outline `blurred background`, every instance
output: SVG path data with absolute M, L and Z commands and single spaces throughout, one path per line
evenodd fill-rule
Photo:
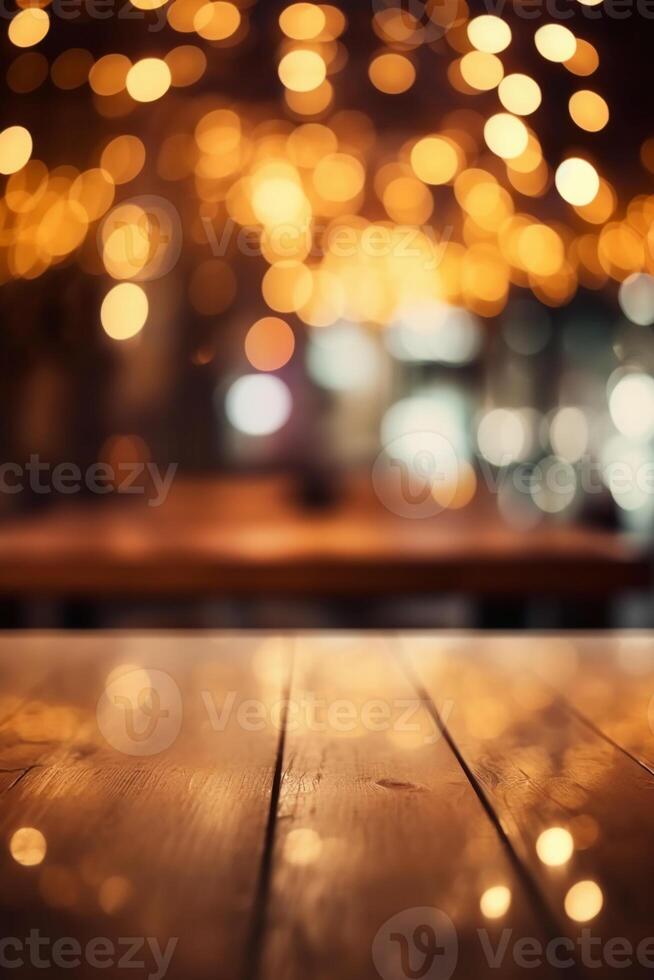
M 0 622 L 4 627 L 353 626 L 603 627 L 652 625 L 650 554 L 654 494 L 654 141 L 647 105 L 652 11 L 644 4 L 593 2 L 470 4 L 457 0 L 322 4 L 202 0 L 26 0 L 3 12 L 0 244 L 0 402 Z

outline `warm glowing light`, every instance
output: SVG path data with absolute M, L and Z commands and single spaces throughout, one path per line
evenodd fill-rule
M 140 332 L 145 324 L 148 314 L 148 301 L 145 292 L 139 285 L 132 283 L 122 283 L 113 287 L 107 294 L 102 303 L 100 316 L 103 328 L 110 338 L 121 341 L 131 338 Z
M 284 426 L 290 417 L 292 405 L 291 395 L 288 388 L 280 378 L 270 374 L 244 375 L 234 382 L 227 393 L 225 408 L 228 419 L 235 428 L 247 435 L 258 436 L 270 435 Z
M 369 67 L 369 77 L 373 85 L 381 92 L 393 95 L 400 94 L 411 88 L 416 78 L 416 72 L 412 63 L 408 58 L 401 54 L 391 52 L 380 55 L 373 59 Z
M 286 861 L 291 864 L 301 866 L 312 864 L 319 858 L 323 848 L 322 840 L 316 832 L 307 828 L 299 828 L 289 832 L 284 842 L 283 854 Z
M 512 36 L 510 27 L 504 20 L 494 15 L 481 15 L 471 20 L 468 25 L 467 31 L 470 42 L 477 50 L 494 54 L 501 52 L 509 46 Z
M 138 137 L 131 135 L 121 135 L 110 141 L 101 153 L 101 167 L 110 174 L 116 184 L 124 184 L 134 179 L 140 172 L 144 166 L 146 154 L 144 145 Z
M 128 879 L 122 876 L 111 876 L 103 881 L 98 892 L 98 902 L 103 911 L 108 914 L 113 914 L 121 909 L 129 898 L 132 892 L 132 887 Z
M 171 50 L 166 56 L 165 60 L 171 72 L 171 84 L 175 87 L 187 87 L 198 81 L 205 73 L 207 66 L 207 57 L 202 49 L 193 45 L 181 45 Z
M 290 361 L 295 347 L 295 340 L 293 332 L 289 325 L 282 319 L 275 317 L 264 317 L 251 326 L 245 338 L 245 354 L 252 367 L 261 371 L 277 371 Z
M 548 866 L 555 867 L 563 865 L 569 861 L 574 851 L 574 840 L 569 831 L 560 827 L 552 827 L 542 832 L 539 836 L 536 843 L 536 849 L 539 859 Z
M 9 39 L 15 46 L 23 48 L 30 47 L 39 43 L 47 35 L 50 25 L 50 18 L 46 11 L 38 7 L 29 7 L 18 12 L 12 19 L 9 25 L 8 32 Z
M 555 230 L 545 224 L 531 223 L 517 235 L 517 248 L 519 256 L 526 270 L 534 275 L 549 276 L 555 275 L 562 267 L 565 257 L 565 251 L 563 242 Z
M 434 204 L 432 194 L 422 182 L 412 177 L 398 177 L 390 182 L 386 187 L 383 194 L 383 204 L 390 218 L 400 224 L 411 224 L 420 225 L 427 221 L 432 213 Z
M 299 49 L 287 53 L 280 62 L 278 71 L 280 79 L 285 87 L 291 91 L 303 93 L 317 89 L 326 79 L 326 66 L 322 57 L 315 51 Z
M 571 157 L 561 163 L 555 172 L 555 184 L 560 195 L 566 202 L 575 206 L 583 206 L 591 203 L 598 194 L 600 187 L 599 177 L 596 170 L 589 162 L 577 157 Z
M 487 91 L 497 87 L 503 78 L 504 70 L 501 60 L 495 55 L 484 51 L 474 50 L 465 54 L 459 64 L 462 77 L 467 84 L 478 91 Z
M 580 90 L 573 94 L 569 101 L 569 110 L 572 120 L 581 128 L 590 132 L 596 132 L 604 128 L 609 120 L 609 109 L 605 100 L 595 92 L 588 90 Z
M 587 76 L 592 74 L 599 67 L 599 56 L 596 49 L 588 42 L 582 39 L 577 39 L 576 44 L 576 49 L 573 55 L 564 62 L 565 66 L 570 72 L 579 76 Z
M 575 36 L 569 29 L 559 24 L 547 24 L 537 30 L 534 37 L 536 48 L 544 59 L 554 62 L 565 62 L 572 58 L 576 51 L 577 43 Z
M 109 54 L 102 57 L 94 64 L 89 73 L 89 84 L 94 92 L 99 95 L 106 96 L 114 95 L 124 90 L 128 73 L 132 67 L 131 62 L 124 54 Z
M 566 894 L 564 903 L 565 911 L 569 918 L 577 922 L 586 922 L 596 917 L 602 909 L 603 903 L 603 893 L 597 883 L 591 880 L 584 880 L 573 885 Z
M 21 827 L 10 837 L 9 848 L 12 857 L 19 864 L 26 867 L 38 865 L 43 861 L 47 848 L 45 836 L 38 830 L 31 827 Z
M 510 889 L 503 885 L 499 885 L 490 888 L 485 891 L 481 897 L 480 902 L 480 908 L 483 915 L 487 918 L 495 919 L 500 918 L 505 915 L 511 904 L 512 895 Z
M 136 101 L 145 103 L 154 101 L 162 97 L 169 90 L 171 83 L 171 72 L 166 62 L 158 58 L 146 58 L 135 63 L 127 73 L 126 86 L 129 95 Z
M 488 119 L 484 127 L 484 138 L 491 151 L 504 159 L 510 159 L 520 156 L 527 147 L 529 136 L 528 130 L 522 121 L 509 113 L 498 113 Z
M 315 188 L 325 200 L 337 202 L 345 202 L 354 198 L 362 190 L 365 180 L 365 170 L 361 163 L 353 156 L 341 153 L 334 153 L 323 157 L 314 170 L 313 180 Z
M 7 175 L 15 173 L 25 166 L 30 159 L 33 147 L 32 138 L 28 130 L 21 126 L 11 126 L 0 132 L 0 174 Z
M 210 41 L 223 41 L 233 36 L 241 25 L 241 15 L 239 9 L 232 3 L 221 0 L 215 0 L 215 2 L 206 3 L 199 7 L 193 18 L 193 27 L 200 36 Z
M 62 90 L 72 90 L 81 86 L 88 80 L 90 70 L 93 64 L 93 57 L 88 50 L 80 48 L 68 48 L 58 56 L 52 64 L 50 72 L 53 83 Z
M 534 79 L 526 75 L 517 73 L 506 76 L 500 83 L 498 89 L 498 94 L 504 108 L 510 112 L 519 115 L 528 115 L 534 112 L 540 106 L 542 99 L 541 89 Z
M 254 214 L 261 223 L 270 227 L 295 223 L 302 223 L 308 212 L 308 202 L 301 185 L 293 168 L 271 164 L 262 168 L 256 175 L 251 201 Z
M 310 270 L 301 262 L 294 260 L 282 260 L 272 264 L 264 276 L 262 284 L 262 295 L 267 305 L 277 312 L 288 313 L 295 312 L 307 303 L 311 295 L 313 282 Z
M 429 136 L 418 141 L 412 148 L 410 158 L 412 167 L 417 177 L 428 184 L 437 185 L 446 184 L 454 178 L 459 168 L 459 155 L 455 146 L 449 139 L 437 136 Z
M 322 33 L 326 25 L 326 15 L 320 6 L 314 3 L 300 2 L 287 7 L 280 15 L 279 24 L 282 31 L 286 36 L 295 40 L 306 41 L 316 38 Z

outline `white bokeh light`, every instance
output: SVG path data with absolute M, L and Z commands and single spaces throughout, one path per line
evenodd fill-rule
M 619 292 L 619 303 L 624 314 L 634 323 L 641 326 L 647 326 L 654 323 L 654 277 L 645 273 L 634 273 L 622 282 Z
M 618 431 L 631 440 L 648 440 L 654 433 L 654 378 L 639 372 L 623 375 L 615 384 L 609 396 L 609 406 L 611 417 Z
M 267 374 L 252 374 L 243 376 L 235 381 L 227 392 L 225 407 L 228 419 L 236 429 L 248 435 L 261 436 L 270 435 L 284 426 L 289 419 L 292 407 L 291 393 L 285 383 L 278 377 Z

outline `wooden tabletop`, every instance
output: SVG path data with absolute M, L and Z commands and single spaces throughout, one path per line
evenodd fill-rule
M 647 976 L 654 965 L 651 906 L 654 814 L 654 635 L 568 636 L 266 634 L 117 635 L 5 634 L 0 642 L 0 666 L 4 679 L 0 703 L 0 854 L 3 957 L 23 966 L 14 976 L 34 977 L 34 935 L 41 961 L 70 958 L 54 976 L 97 977 L 100 958 L 109 977 L 123 976 L 117 960 L 130 956 L 144 965 L 126 976 L 239 980 L 388 980 L 614 976 L 619 962 L 625 977 Z
M 481 492 L 469 507 L 420 519 L 401 518 L 387 509 L 375 495 L 369 477 L 346 481 L 342 498 L 331 509 L 303 511 L 294 500 L 294 487 L 284 478 L 177 479 L 165 504 L 152 508 L 140 497 L 100 498 L 90 504 L 79 501 L 55 505 L 37 514 L 6 520 L 0 527 L 0 594 L 11 596 L 153 597 L 297 595 L 362 596 L 455 592 L 483 595 L 525 595 L 532 594 L 607 596 L 628 589 L 648 589 L 652 582 L 650 559 L 644 547 L 623 535 L 603 529 L 548 521 L 527 532 L 505 524 L 498 515 L 496 499 Z

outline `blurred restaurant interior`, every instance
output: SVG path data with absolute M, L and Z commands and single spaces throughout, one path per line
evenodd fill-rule
M 455 0 L 285 3 L 274 0 L 22 0 L 4 12 L 0 149 L 0 367 L 0 625 L 4 627 L 640 627 L 652 625 L 650 544 L 654 512 L 654 129 L 649 109 L 651 22 L 624 3 Z

